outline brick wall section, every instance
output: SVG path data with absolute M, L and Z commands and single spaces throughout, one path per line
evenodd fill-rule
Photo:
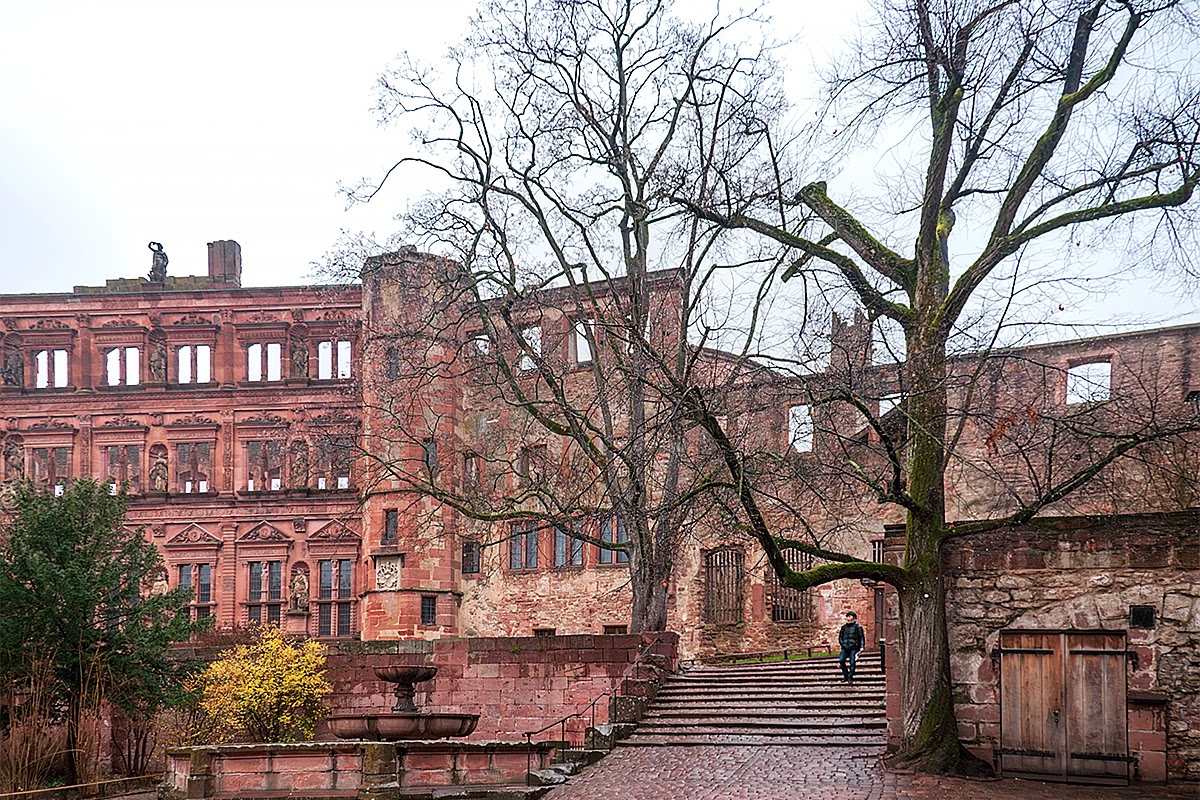
M 1200 512 L 1188 512 L 1097 518 L 1066 517 L 1043 520 L 1021 528 L 948 543 L 946 554 L 951 655 L 961 739 L 971 748 L 989 757 L 1000 736 L 999 683 L 991 656 L 1003 629 L 1127 630 L 1128 648 L 1139 656 L 1128 672 L 1129 707 L 1128 724 L 1130 754 L 1138 757 L 1142 780 L 1200 779 L 1200 609 Z M 1154 605 L 1159 620 L 1153 630 L 1128 629 L 1131 605 Z M 889 719 L 898 720 L 896 697 L 889 704 Z
M 666 653 L 674 664 L 678 638 L 673 634 L 611 636 L 589 635 L 353 643 L 342 644 L 330 653 L 327 675 L 335 690 L 329 701 L 333 714 L 385 712 L 394 705 L 390 685 L 375 678 L 373 668 L 397 663 L 432 664 L 440 669 L 433 681 L 417 685 L 416 703 L 422 711 L 480 714 L 480 721 L 470 740 L 524 740 L 524 732 L 536 730 L 568 714 L 583 710 L 590 702 L 612 688 L 636 657 L 640 647 L 656 637 L 661 637 L 657 652 Z M 565 730 L 570 738 L 581 739 L 584 727 L 592 722 L 591 716 L 570 721 Z M 596 723 L 607 722 L 608 704 L 603 701 L 596 705 Z M 557 731 L 549 731 L 538 738 L 557 738 Z M 329 734 L 319 729 L 317 738 L 329 738 Z

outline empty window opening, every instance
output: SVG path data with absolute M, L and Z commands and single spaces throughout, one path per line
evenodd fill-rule
M 135 347 L 127 347 L 125 348 L 115 348 L 108 351 L 106 355 L 106 371 L 107 385 L 111 386 L 126 385 L 138 385 L 140 381 L 140 356 L 139 349 Z
M 1090 362 L 1069 367 L 1067 373 L 1066 404 L 1075 404 L 1099 402 L 1107 401 L 1110 396 L 1111 366 L 1110 362 Z
M 207 493 L 209 489 L 209 477 L 211 470 L 211 444 L 204 442 L 198 443 L 181 443 L 178 447 L 178 482 L 179 490 L 184 493 Z
M 38 351 L 35 357 L 36 371 L 35 388 L 66 388 L 69 384 L 69 364 L 68 351 L 58 349 Z
M 577 320 L 573 325 L 574 333 L 573 339 L 574 345 L 574 361 L 578 364 L 590 363 L 593 359 L 592 340 L 594 332 L 594 320 Z
M 519 368 L 523 371 L 530 371 L 535 369 L 538 361 L 542 355 L 542 330 L 540 326 L 531 326 L 521 330 L 521 337 L 525 345 L 519 361 Z
M 789 444 L 797 452 L 810 452 L 813 448 L 814 428 L 811 405 L 804 404 L 791 406 L 788 412 L 788 420 Z

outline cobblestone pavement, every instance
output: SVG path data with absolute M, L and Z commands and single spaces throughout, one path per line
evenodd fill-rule
M 884 772 L 879 763 L 879 747 L 689 746 L 655 747 L 621 748 L 546 795 L 544 800 L 785 800 L 829 798 L 833 800 L 944 800 L 956 798 L 978 800 L 1200 800 L 1198 787 L 1096 787 L 1007 780 L 983 782 Z

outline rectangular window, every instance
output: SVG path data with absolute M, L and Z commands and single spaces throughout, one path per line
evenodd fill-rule
M 1111 366 L 1110 362 L 1090 362 L 1069 367 L 1067 372 L 1066 403 L 1071 404 L 1093 403 L 1106 401 L 1110 398 Z
M 391 346 L 386 349 L 385 354 L 386 374 L 388 379 L 393 380 L 399 379 L 400 375 L 400 361 L 399 350 L 397 346 Z
M 521 330 L 521 337 L 525 345 L 519 360 L 519 368 L 524 371 L 529 371 L 535 369 L 542 354 L 542 330 L 540 326 L 531 326 Z
M 115 348 L 108 351 L 106 355 L 106 380 L 108 386 L 129 385 L 137 385 L 140 381 L 140 358 L 139 349 L 135 347 Z
M 352 342 L 344 340 L 334 341 L 327 340 L 318 343 L 318 378 L 324 380 L 334 379 L 335 375 L 334 369 L 335 365 L 334 359 L 336 353 L 336 378 L 341 379 L 351 378 L 351 366 Z
M 35 386 L 39 388 L 66 388 L 69 384 L 69 365 L 68 350 L 41 350 L 35 356 L 36 373 Z
M 603 631 L 604 635 L 625 635 L 628 631 L 628 625 L 603 625 Z
M 744 592 L 744 554 L 741 550 L 731 549 L 723 549 L 708 553 L 705 557 L 704 606 L 705 614 L 705 622 L 716 624 L 735 624 L 743 621 Z
M 283 447 L 281 443 L 273 441 L 252 441 L 247 444 L 247 491 L 279 491 L 282 487 Z
M 602 542 L 617 544 L 623 544 L 628 542 L 628 533 L 622 520 L 615 520 L 614 526 L 614 518 L 611 517 L 602 522 L 600 536 Z M 599 548 L 599 563 L 603 564 L 624 563 L 629 563 L 629 555 L 627 551 L 604 548 Z
M 432 473 L 436 470 L 437 464 L 437 447 L 435 439 L 427 439 L 422 442 L 422 456 L 423 464 L 428 473 Z
M 552 628 L 533 628 L 533 635 L 536 637 L 552 637 L 556 635 L 556 629 Z
M 387 545 L 395 545 L 398 541 L 398 509 L 385 510 L 384 529 L 382 536 L 382 544 Z
M 814 597 L 810 591 L 785 587 L 773 569 L 767 564 L 766 587 L 766 602 L 771 611 L 771 621 L 776 622 L 795 622 L 812 620 L 814 613 Z M 813 565 L 812 557 L 794 547 L 787 547 L 782 549 L 781 553 L 785 562 L 790 569 L 797 571 L 811 569 Z
M 510 557 L 510 569 L 516 570 L 537 569 L 538 551 L 538 532 L 536 526 L 533 522 L 518 522 L 513 524 L 509 543 Z
M 267 561 L 265 562 L 248 562 L 249 586 L 248 599 L 252 605 L 248 606 L 248 617 L 252 622 L 278 624 L 281 618 L 282 601 L 282 561 Z
M 337 344 L 337 377 L 340 379 L 346 379 L 351 377 L 351 342 L 347 341 L 339 341 Z
M 195 379 L 197 383 L 207 383 L 211 381 L 211 349 L 209 345 L 197 345 L 194 350 L 196 366 L 195 373 Z
M 188 384 L 192 382 L 193 369 L 192 352 L 192 348 L 189 344 L 178 348 L 177 355 L 177 379 L 179 384 Z
M 251 382 L 258 382 L 262 380 L 262 352 L 263 348 L 260 343 L 250 344 L 247 350 L 247 380 Z
M 61 496 L 68 477 L 69 448 L 63 447 L 53 448 L 33 448 L 32 453 L 32 480 L 39 485 L 53 487 L 55 496 Z
M 435 626 L 437 622 L 437 607 L 436 596 L 431 596 L 425 595 L 421 597 L 421 622 L 422 626 Z
M 591 338 L 594 334 L 594 320 L 577 320 L 573 325 L 574 359 L 575 363 L 580 364 L 590 363 L 593 359 L 591 343 Z
M 900 407 L 903 401 L 902 395 L 898 393 L 893 393 L 882 396 L 879 401 L 879 410 L 878 415 L 881 419 L 886 416 L 894 410 Z
M 189 564 L 181 564 L 178 568 L 178 587 L 182 588 L 193 589 L 192 576 L 192 566 Z
M 476 575 L 481 573 L 481 547 L 479 542 L 475 540 L 465 540 L 462 544 L 462 566 L 461 570 L 463 575 Z
M 211 467 L 211 444 L 206 442 L 198 443 L 181 443 L 178 447 L 178 482 L 179 490 L 183 493 L 207 493 L 209 489 L 209 478 Z
M 115 491 L 127 483 L 132 491 L 141 491 L 140 478 L 140 448 L 136 445 L 114 445 L 105 448 L 107 460 L 107 480 Z
M 278 381 L 282 379 L 281 364 L 281 357 L 282 347 L 280 343 L 274 342 L 267 344 L 266 348 L 267 368 L 267 381 Z
M 470 355 L 480 358 L 490 355 L 491 345 L 490 338 L 485 334 L 482 333 L 471 336 L 471 348 Z
M 353 567 L 351 559 L 323 559 L 318 562 L 318 635 L 345 637 L 353 634 Z
M 524 484 L 533 483 L 542 479 L 548 459 L 547 445 L 534 445 L 521 449 L 516 466 L 516 472 Z
M 333 489 L 347 489 L 351 486 L 353 438 L 339 436 L 323 439 L 318 446 L 317 488 L 322 490 Z
M 789 445 L 798 452 L 809 452 L 813 449 L 814 427 L 811 405 L 792 405 L 788 411 L 788 419 Z
M 583 541 L 575 535 L 581 530 L 578 521 L 569 524 L 570 530 L 563 526 L 555 526 L 554 564 L 556 567 L 573 566 L 581 566 L 583 562 Z
M 196 602 L 201 603 L 210 603 L 212 600 L 211 570 L 212 568 L 210 564 L 199 564 L 197 568 L 196 597 Z

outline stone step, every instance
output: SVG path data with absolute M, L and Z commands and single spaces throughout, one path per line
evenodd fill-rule
M 654 701 L 659 702 L 676 699 L 701 698 L 716 700 L 720 699 L 769 700 L 785 701 L 791 699 L 849 698 L 856 697 L 882 695 L 884 690 L 883 682 L 864 682 L 851 685 L 840 684 L 835 687 L 827 686 L 772 686 L 686 687 L 664 686 L 658 693 Z
M 676 725 L 703 724 L 707 721 L 734 719 L 744 721 L 754 721 L 787 723 L 791 721 L 823 720 L 834 719 L 850 721 L 863 720 L 876 720 L 884 718 L 883 709 L 876 707 L 872 709 L 838 709 L 836 713 L 830 713 L 830 709 L 811 710 L 807 709 L 794 709 L 789 711 L 737 710 L 727 709 L 720 713 L 687 711 L 679 712 L 654 710 L 643 717 L 642 724 L 653 723 L 664 723 Z
M 837 657 L 826 658 L 796 659 L 784 661 L 745 662 L 737 664 L 717 665 L 706 664 L 686 667 L 684 671 L 689 673 L 720 674 L 748 673 L 774 671 L 803 671 L 811 669 L 839 669 L 839 662 Z M 879 663 L 878 653 L 862 654 L 857 661 L 857 665 L 878 667 Z
M 710 714 L 715 712 L 738 713 L 746 712 L 779 713 L 784 714 L 801 710 L 808 712 L 819 712 L 832 710 L 859 711 L 882 711 L 882 697 L 876 698 L 850 698 L 809 701 L 803 703 L 789 702 L 731 702 L 724 700 L 717 700 L 710 702 L 693 701 L 689 702 L 656 703 L 648 710 L 647 715 L 658 713 L 681 714 Z
M 886 720 L 881 717 L 870 719 L 852 719 L 833 717 L 814 719 L 766 720 L 743 719 L 730 717 L 702 720 L 680 721 L 643 720 L 635 736 L 644 733 L 709 733 L 713 734 L 724 733 L 751 735 L 789 735 L 819 731 L 851 731 L 882 730 L 886 725 Z
M 777 746 L 817 746 L 878 748 L 879 755 L 883 753 L 882 736 L 856 736 L 825 734 L 806 736 L 782 736 L 776 737 L 752 735 L 743 736 L 721 735 L 704 735 L 689 734 L 677 736 L 645 735 L 635 735 L 620 742 L 618 747 L 700 746 L 709 745 L 756 746 L 768 745 Z

